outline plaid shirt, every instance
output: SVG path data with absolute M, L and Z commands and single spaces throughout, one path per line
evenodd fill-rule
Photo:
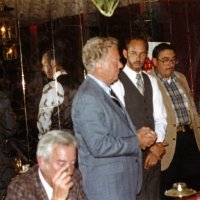
M 169 84 L 168 80 L 164 79 L 158 72 L 157 75 L 164 85 L 171 99 L 173 108 L 174 108 L 176 115 L 176 119 L 177 125 L 186 125 L 190 123 L 190 116 L 188 107 L 188 100 L 181 87 L 178 83 L 175 74 L 173 73 L 171 77 L 171 81 Z
M 48 198 L 44 188 L 39 178 L 38 171 L 38 165 L 35 165 L 27 172 L 23 174 L 17 175 L 8 187 L 6 200 L 48 200 Z M 85 200 L 87 199 L 82 186 L 82 178 L 80 172 L 76 169 L 74 172 L 73 179 L 74 185 L 70 191 L 70 193 L 68 199 L 73 200 Z

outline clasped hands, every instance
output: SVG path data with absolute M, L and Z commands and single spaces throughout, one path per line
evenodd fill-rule
M 158 142 L 153 145 L 148 149 L 148 153 L 145 160 L 144 164 L 144 168 L 147 169 L 157 164 L 158 161 L 162 159 L 163 156 L 166 152 L 165 147 L 169 145 L 168 144 L 167 142 Z
M 144 163 L 144 168 L 147 169 L 157 164 L 158 161 L 161 160 L 166 151 L 165 152 L 165 147 L 169 145 L 168 144 L 167 142 L 161 142 L 155 143 L 157 138 L 157 134 L 149 128 L 147 127 L 143 127 L 137 131 L 137 135 L 138 139 L 141 149 L 146 150 L 144 149 L 148 148 L 148 153 Z
M 139 144 L 141 148 L 142 149 L 144 150 L 149 147 L 153 145 L 155 142 L 157 138 L 157 134 L 149 128 L 147 127 L 143 127 L 137 130 L 137 135 L 136 133 L 139 143 Z

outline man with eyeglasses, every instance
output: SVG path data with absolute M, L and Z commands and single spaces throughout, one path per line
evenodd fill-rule
M 172 45 L 166 43 L 162 43 L 154 48 L 152 61 L 155 67 L 150 73 L 152 75 L 157 78 L 159 87 L 162 94 L 167 113 L 167 121 L 168 123 L 166 133 L 166 141 L 170 144 L 166 148 L 166 153 L 161 162 L 161 191 L 163 196 L 162 200 L 167 199 L 164 195 L 164 191 L 171 188 L 174 182 L 185 182 L 191 188 L 198 190 L 200 190 L 200 119 L 197 112 L 187 81 L 184 75 L 181 73 L 174 71 L 175 67 L 178 62 L 175 49 Z

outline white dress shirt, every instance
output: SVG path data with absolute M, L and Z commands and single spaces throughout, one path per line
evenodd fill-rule
M 49 200 L 51 200 L 53 195 L 53 189 L 47 182 L 44 178 L 39 168 L 38 167 L 38 172 L 39 178 L 45 190 Z
M 154 77 L 150 75 L 145 72 L 143 73 L 146 73 L 149 78 L 151 83 L 153 95 L 153 101 L 152 99 L 153 105 L 153 114 L 155 125 L 155 131 L 157 134 L 157 142 L 161 142 L 164 141 L 165 137 L 165 132 L 167 124 L 166 117 L 167 117 L 166 112 L 165 106 L 164 105 L 162 96 L 158 86 L 157 81 Z M 116 82 L 111 86 L 113 90 L 125 107 L 124 95 L 125 97 L 125 92 L 124 87 L 121 81 L 119 80 Z M 137 73 L 131 69 L 126 65 L 123 70 L 124 72 L 135 86 L 137 87 L 136 84 L 136 75 Z

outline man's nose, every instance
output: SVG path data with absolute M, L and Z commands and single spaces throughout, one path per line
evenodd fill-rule
M 44 72 L 44 67 L 43 65 L 41 71 Z
M 136 54 L 136 61 L 140 60 L 140 54 Z
M 169 65 L 170 67 L 174 67 L 175 65 L 170 59 Z

